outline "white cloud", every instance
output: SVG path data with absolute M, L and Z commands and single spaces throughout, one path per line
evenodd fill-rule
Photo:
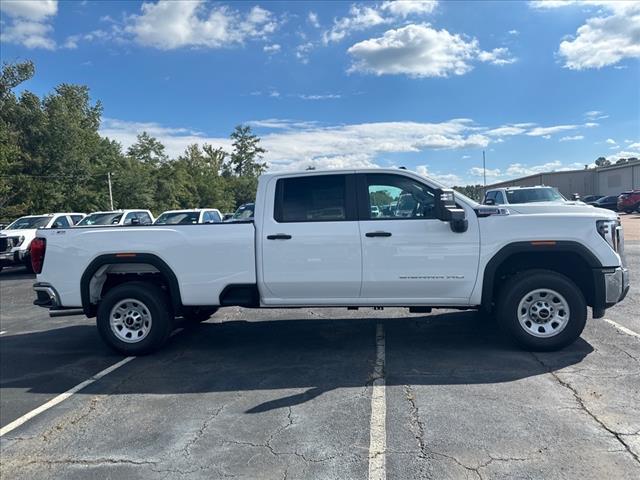
M 528 131 L 525 135 L 532 136 L 541 136 L 543 137 L 564 131 L 574 130 L 580 127 L 580 125 L 555 125 L 557 126 L 543 127 L 536 127 Z
M 559 56 L 563 58 L 565 67 L 574 70 L 579 70 L 604 67 L 617 64 L 625 58 L 640 58 L 640 2 L 634 1 L 572 0 L 564 2 L 560 1 L 538 1 L 529 3 L 533 8 L 542 9 L 548 9 L 564 7 L 572 5 L 594 6 L 600 9 L 595 16 L 587 19 L 585 24 L 578 28 L 575 36 L 561 42 L 558 51 Z
M 317 13 L 310 11 L 307 18 L 309 23 L 314 27 L 319 29 L 320 25 Z
M 382 37 L 374 38 L 357 43 L 348 49 L 348 53 L 355 59 L 349 71 L 357 71 L 379 75 L 388 74 L 402 74 L 414 77 L 447 77 L 451 75 L 463 75 L 471 70 L 473 61 L 486 61 L 498 64 L 512 63 L 513 59 L 508 57 L 508 50 L 504 48 L 494 49 L 491 53 L 480 50 L 477 39 L 472 38 L 468 40 L 461 35 L 449 33 L 446 29 L 437 30 L 426 24 L 411 24 L 403 27 L 385 32 Z
M 617 143 L 616 141 L 610 138 L 609 138 L 604 142 L 610 145 L 616 145 Z
M 515 58 L 510 56 L 509 50 L 505 46 L 500 48 L 495 48 L 490 51 L 481 51 L 478 55 L 478 59 L 482 62 L 486 62 L 490 63 L 494 65 L 502 65 L 511 64 L 516 62 Z
M 338 19 L 334 19 L 333 27 L 323 33 L 323 42 L 326 44 L 340 41 L 355 31 L 362 31 L 376 26 L 390 23 L 405 19 L 409 16 L 423 16 L 432 13 L 438 2 L 434 0 L 425 0 L 405 1 L 399 0 L 397 1 L 386 1 L 380 4 L 369 4 L 365 5 L 353 4 L 350 9 L 348 16 Z
M 57 15 L 58 4 L 57 0 L 3 0 L 0 4 L 0 10 L 12 17 L 16 18 L 20 18 L 32 21 L 44 21 L 48 17 Z
M 591 110 L 593 111 L 588 111 L 584 113 L 584 117 L 590 120 L 594 120 L 605 119 L 609 117 L 610 116 L 604 113 L 606 112 L 595 110 Z
M 57 43 L 50 37 L 54 29 L 49 22 L 57 13 L 57 0 L 37 0 L 27 1 L 3 0 L 0 4 L 0 10 L 6 14 L 11 19 L 8 25 L 3 24 L 0 33 L 0 42 L 19 44 L 29 49 L 41 48 L 54 51 Z
M 635 149 L 636 149 L 640 150 L 640 142 L 635 142 L 637 143 L 632 143 L 627 145 L 626 148 Z
M 274 44 L 270 45 L 266 45 L 263 47 L 263 51 L 268 54 L 272 54 L 279 53 L 281 50 L 281 45 L 277 44 Z
M 243 13 L 223 5 L 210 6 L 202 0 L 185 0 L 179 1 L 161 0 L 156 3 L 142 3 L 141 14 L 128 17 L 125 32 L 133 36 L 134 40 L 139 44 L 165 50 L 187 47 L 220 48 L 241 44 L 250 39 L 264 39 L 278 27 L 278 23 L 271 12 L 256 5 L 249 12 Z
M 560 142 L 571 141 L 577 141 L 585 139 L 583 135 L 576 135 L 574 136 L 565 136 L 559 139 Z
M 338 94 L 297 94 L 296 97 L 305 100 L 321 100 L 334 99 L 338 99 L 342 98 L 342 95 Z
M 444 173 L 436 171 L 431 171 L 428 165 L 418 165 L 416 168 L 416 172 L 421 175 L 428 177 L 442 184 L 449 186 L 458 185 L 462 185 L 465 183 L 459 175 L 451 173 Z
M 508 32 L 509 35 L 517 36 L 521 33 L 518 30 L 514 29 L 510 30 Z
M 309 54 L 314 47 L 314 44 L 311 42 L 307 42 L 296 47 L 296 58 L 300 60 L 304 64 L 308 63 L 309 59 Z
M 100 134 L 121 143 L 125 149 L 136 142 L 136 136 L 146 131 L 150 135 L 158 139 L 166 148 L 166 152 L 169 156 L 174 158 L 182 154 L 187 146 L 196 143 L 200 144 L 207 143 L 217 147 L 222 147 L 227 150 L 231 150 L 231 142 L 229 138 L 224 138 L 208 137 L 200 132 L 195 131 L 183 128 L 174 128 L 166 127 L 154 122 L 132 122 L 108 118 L 104 118 L 100 130 Z
M 468 172 L 470 175 L 478 177 L 484 177 L 485 173 L 485 171 L 480 167 L 472 167 Z M 501 174 L 501 170 L 497 168 L 496 169 L 492 169 L 488 168 L 490 169 L 486 169 L 486 176 L 489 177 L 499 177 Z

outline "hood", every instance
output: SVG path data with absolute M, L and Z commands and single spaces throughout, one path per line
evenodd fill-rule
M 582 202 L 565 202 L 561 203 L 555 202 L 535 202 L 537 203 L 519 204 L 511 204 L 507 206 L 510 212 L 522 214 L 581 214 L 601 218 L 606 218 L 617 219 L 617 214 L 613 211 L 588 205 Z

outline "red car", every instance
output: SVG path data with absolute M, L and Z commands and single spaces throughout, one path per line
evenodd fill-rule
M 623 192 L 618 198 L 617 207 L 619 211 L 623 211 L 630 214 L 634 210 L 640 213 L 640 190 L 634 190 L 632 191 Z

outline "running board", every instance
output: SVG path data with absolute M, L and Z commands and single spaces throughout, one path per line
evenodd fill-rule
M 84 315 L 84 311 L 80 308 L 81 309 L 58 309 L 60 310 L 51 309 L 49 312 L 49 316 L 53 318 L 57 317 L 70 316 L 80 315 Z

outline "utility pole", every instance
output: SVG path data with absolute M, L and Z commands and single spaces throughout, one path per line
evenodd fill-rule
M 482 153 L 483 157 L 483 184 L 486 189 L 486 165 L 485 156 L 485 152 L 483 149 Z
M 108 183 L 110 202 L 111 210 L 114 210 L 113 197 L 112 193 L 111 174 L 109 171 L 107 175 L 108 179 Z

